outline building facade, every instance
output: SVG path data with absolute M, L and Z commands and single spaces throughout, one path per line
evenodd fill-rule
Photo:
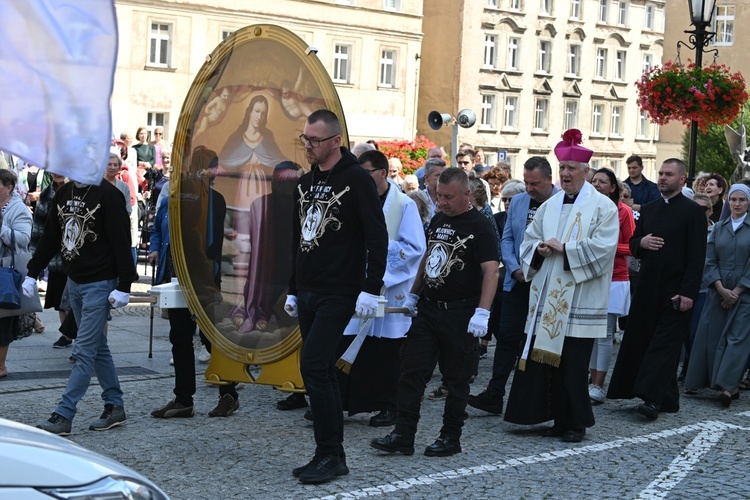
M 750 23 L 750 2 L 743 0 L 717 0 L 711 29 L 716 35 L 706 50 L 718 50 L 716 62 L 730 67 L 733 72 L 738 71 L 747 77 L 750 73 L 750 59 L 746 56 L 750 51 L 750 38 L 742 36 L 736 32 L 736 28 Z M 688 36 L 684 31 L 692 29 L 687 0 L 667 0 L 666 4 L 668 13 L 665 32 L 664 61 L 677 59 L 677 45 L 679 41 L 688 42 Z M 687 151 L 683 152 L 682 143 L 683 136 L 688 129 L 679 122 L 672 122 L 662 127 L 657 157 L 659 162 L 671 157 L 683 157 L 687 160 Z M 683 63 L 695 60 L 695 51 L 684 47 L 680 51 L 680 58 Z M 705 66 L 713 61 L 713 54 L 704 54 L 703 61 Z M 701 151 L 697 149 L 697 155 L 700 156 Z
M 610 165 L 621 179 L 627 176 L 625 159 L 632 154 L 643 156 L 647 177 L 654 172 L 659 129 L 639 111 L 634 83 L 645 70 L 662 62 L 666 3 L 662 0 L 432 0 L 424 4 L 424 42 L 422 50 L 423 69 L 420 84 L 418 131 L 450 150 L 450 127 L 433 133 L 426 122 L 431 109 L 453 114 L 466 107 L 477 114 L 477 125 L 467 129 L 459 128 L 459 143 L 467 142 L 484 149 L 488 164 L 506 155 L 515 177 L 520 178 L 523 161 L 534 155 L 553 157 L 553 149 L 566 129 L 577 128 L 582 131 L 585 145 L 595 151 L 591 164 L 595 168 Z
M 133 137 L 139 126 L 144 125 L 150 130 L 157 126 L 165 126 L 165 140 L 172 143 L 182 103 L 193 80 L 206 58 L 220 42 L 236 30 L 248 25 L 266 23 L 279 25 L 297 34 L 309 45 L 318 48 L 317 56 L 328 70 L 337 88 L 345 113 L 352 143 L 373 138 L 401 138 L 414 137 L 422 39 L 422 0 L 116 0 L 119 32 L 119 50 L 112 103 L 114 133 L 127 132 Z

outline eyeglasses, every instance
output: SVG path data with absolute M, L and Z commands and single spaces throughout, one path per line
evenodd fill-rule
M 338 134 L 333 135 L 329 137 L 322 139 L 309 138 L 302 133 L 299 138 L 304 147 L 309 143 L 312 148 L 316 148 L 320 146 L 322 142 L 324 142 L 334 138 L 338 136 Z
M 703 210 L 706 212 L 707 212 L 713 207 L 707 206 L 702 206 Z
M 163 133 L 161 132 L 154 132 L 154 135 L 163 135 Z
M 504 203 L 509 203 L 511 201 L 512 197 L 501 197 L 501 201 Z
M 372 173 L 383 169 L 370 169 L 362 168 L 366 171 L 371 175 L 372 175 Z

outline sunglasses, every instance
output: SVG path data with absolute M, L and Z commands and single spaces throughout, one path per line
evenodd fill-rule
M 511 201 L 512 197 L 501 197 L 501 201 L 504 203 L 507 203 Z

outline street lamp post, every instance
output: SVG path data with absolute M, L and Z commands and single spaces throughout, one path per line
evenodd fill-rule
M 684 45 L 690 49 L 695 51 L 695 65 L 701 68 L 705 49 L 716 33 L 708 30 L 712 23 L 716 0 L 688 0 L 690 10 L 691 22 L 694 29 L 685 31 L 689 36 L 689 45 L 678 41 L 678 52 L 680 45 Z M 691 125 L 689 141 L 689 157 L 688 186 L 692 187 L 695 176 L 697 151 L 696 150 L 697 142 L 698 124 L 696 120 L 692 120 Z

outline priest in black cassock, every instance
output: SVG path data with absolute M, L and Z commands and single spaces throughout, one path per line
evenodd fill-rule
M 658 172 L 658 188 L 663 198 L 643 206 L 630 246 L 633 256 L 641 259 L 640 278 L 633 298 L 623 339 L 609 385 L 607 399 L 627 399 L 638 397 L 644 400 L 637 411 L 650 420 L 658 418 L 659 412 L 677 412 L 679 408 L 679 393 L 677 383 L 677 370 L 682 344 L 689 328 L 693 304 L 698 295 L 705 257 L 707 228 L 703 208 L 680 193 L 686 178 L 685 164 L 679 159 L 667 159 Z

